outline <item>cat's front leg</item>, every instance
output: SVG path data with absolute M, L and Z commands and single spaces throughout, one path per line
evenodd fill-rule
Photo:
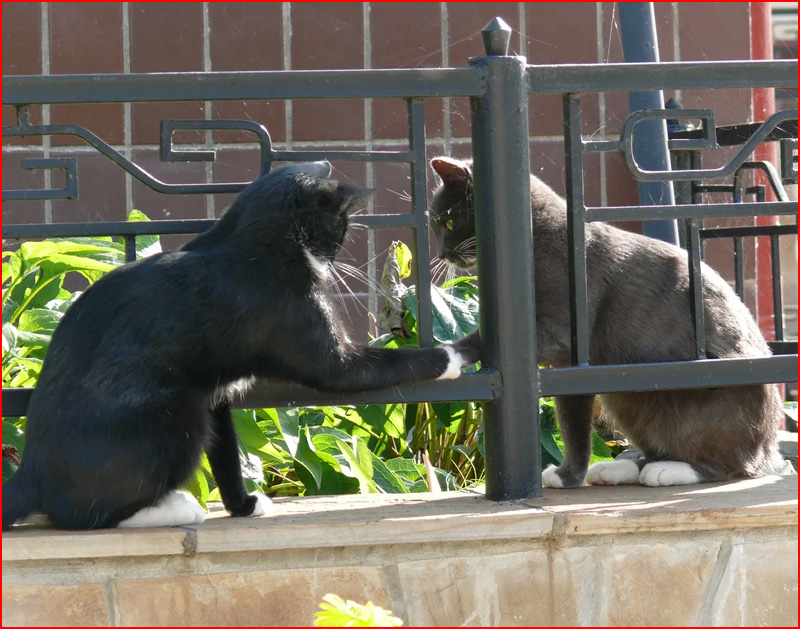
M 265 495 L 258 493 L 249 494 L 244 484 L 235 431 L 230 406 L 224 403 L 210 409 L 213 417 L 214 434 L 206 452 L 225 508 L 233 517 L 256 517 L 270 514 L 273 509 L 272 501 Z
M 473 364 L 480 360 L 480 341 L 479 332 L 476 331 L 454 343 L 440 345 L 438 349 L 444 349 L 447 353 L 449 358 L 449 362 L 444 372 L 437 379 L 452 379 L 460 377 L 462 368 Z
M 591 427 L 594 404 L 594 395 L 584 395 L 580 396 L 560 396 L 555 398 L 556 413 L 565 446 L 565 456 L 560 466 L 550 466 L 542 472 L 542 481 L 544 486 L 554 488 L 571 488 L 583 485 L 591 455 Z
M 481 345 L 479 331 L 476 330 L 465 337 L 457 341 L 452 344 L 453 348 L 459 353 L 464 361 L 469 365 L 473 364 L 481 360 Z

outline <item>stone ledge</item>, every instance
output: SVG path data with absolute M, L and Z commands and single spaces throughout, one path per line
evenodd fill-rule
M 546 490 L 542 499 L 495 503 L 476 492 L 434 494 L 315 497 L 276 500 L 276 516 L 263 519 L 231 519 L 217 505 L 205 524 L 192 527 L 62 533 L 32 523 L 3 534 L 3 626 L 309 626 L 325 593 L 390 609 L 409 626 L 797 626 L 797 477 L 768 477 L 746 481 L 655 489 L 636 486 Z
M 257 519 L 232 519 L 216 504 L 205 524 L 190 527 L 67 532 L 48 529 L 37 523 L 20 526 L 2 536 L 3 563 L 35 560 L 188 555 L 205 553 L 326 548 L 348 539 L 347 546 L 375 546 L 392 544 L 527 539 L 554 537 L 797 526 L 797 476 L 772 476 L 735 482 L 661 488 L 633 486 L 607 487 L 587 487 L 571 490 L 545 490 L 542 499 L 510 502 L 490 502 L 479 492 L 400 495 L 333 496 L 277 499 L 274 517 Z

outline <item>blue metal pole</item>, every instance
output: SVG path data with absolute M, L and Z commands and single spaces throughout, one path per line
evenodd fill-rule
M 618 2 L 623 51 L 625 62 L 659 62 L 659 56 L 653 2 Z M 645 120 L 636 125 L 633 141 L 633 151 L 636 161 L 643 170 L 666 171 L 671 169 L 668 147 L 666 120 Z M 675 200 L 672 182 L 638 182 L 640 205 L 675 205 Z M 643 234 L 678 245 L 678 233 L 676 220 L 643 221 Z M 661 91 L 629 92 L 629 103 L 631 112 L 650 109 L 664 109 L 664 97 Z

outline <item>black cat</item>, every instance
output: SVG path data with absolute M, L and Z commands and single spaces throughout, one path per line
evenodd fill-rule
M 327 161 L 280 167 L 256 180 L 243 191 L 221 221 L 179 250 L 154 256 L 116 269 L 92 285 L 71 307 L 53 336 L 42 372 L 28 409 L 25 452 L 19 470 L 3 487 L 3 530 L 32 511 L 43 511 L 57 527 L 71 529 L 192 524 L 202 521 L 206 512 L 187 494 L 175 491 L 193 474 L 202 452 L 206 452 L 226 509 L 234 516 L 263 515 L 271 505 L 267 497 L 245 492 L 230 407 L 230 397 L 237 382 L 252 376 L 287 379 L 328 390 L 372 389 L 425 379 L 458 377 L 461 368 L 479 359 L 475 338 L 433 349 L 397 350 L 357 347 L 349 342 L 338 320 L 328 290 L 328 270 L 346 235 L 349 211 L 369 190 L 331 180 Z
M 735 387 L 605 394 L 600 396 L 606 418 L 637 446 L 645 458 L 598 463 L 589 468 L 594 395 L 556 397 L 556 409 L 566 448 L 564 463 L 544 470 L 543 483 L 551 487 L 576 487 L 586 480 L 591 484 L 639 483 L 652 486 L 674 485 L 774 473 L 793 473 L 791 465 L 780 457 L 775 439 L 783 412 L 777 384 Z M 590 365 L 693 360 L 696 341 L 691 317 L 687 253 L 680 248 L 600 223 L 586 224 L 590 345 Z M 565 201 L 538 178 L 531 176 L 531 205 L 533 220 L 537 347 L 540 362 L 556 366 L 570 365 L 570 343 L 567 245 L 567 214 Z M 467 269 L 475 264 L 475 230 L 471 162 L 441 157 L 432 160 L 432 167 L 442 181 L 431 202 L 430 220 L 441 258 L 456 266 Z M 710 267 L 702 265 L 707 353 L 709 358 L 763 357 L 771 353 L 750 313 L 728 284 Z

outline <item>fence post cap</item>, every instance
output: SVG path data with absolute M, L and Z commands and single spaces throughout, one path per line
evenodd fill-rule
M 481 33 L 483 40 L 485 51 L 488 56 L 507 56 L 512 31 L 511 27 L 500 17 L 495 17 L 482 29 Z

